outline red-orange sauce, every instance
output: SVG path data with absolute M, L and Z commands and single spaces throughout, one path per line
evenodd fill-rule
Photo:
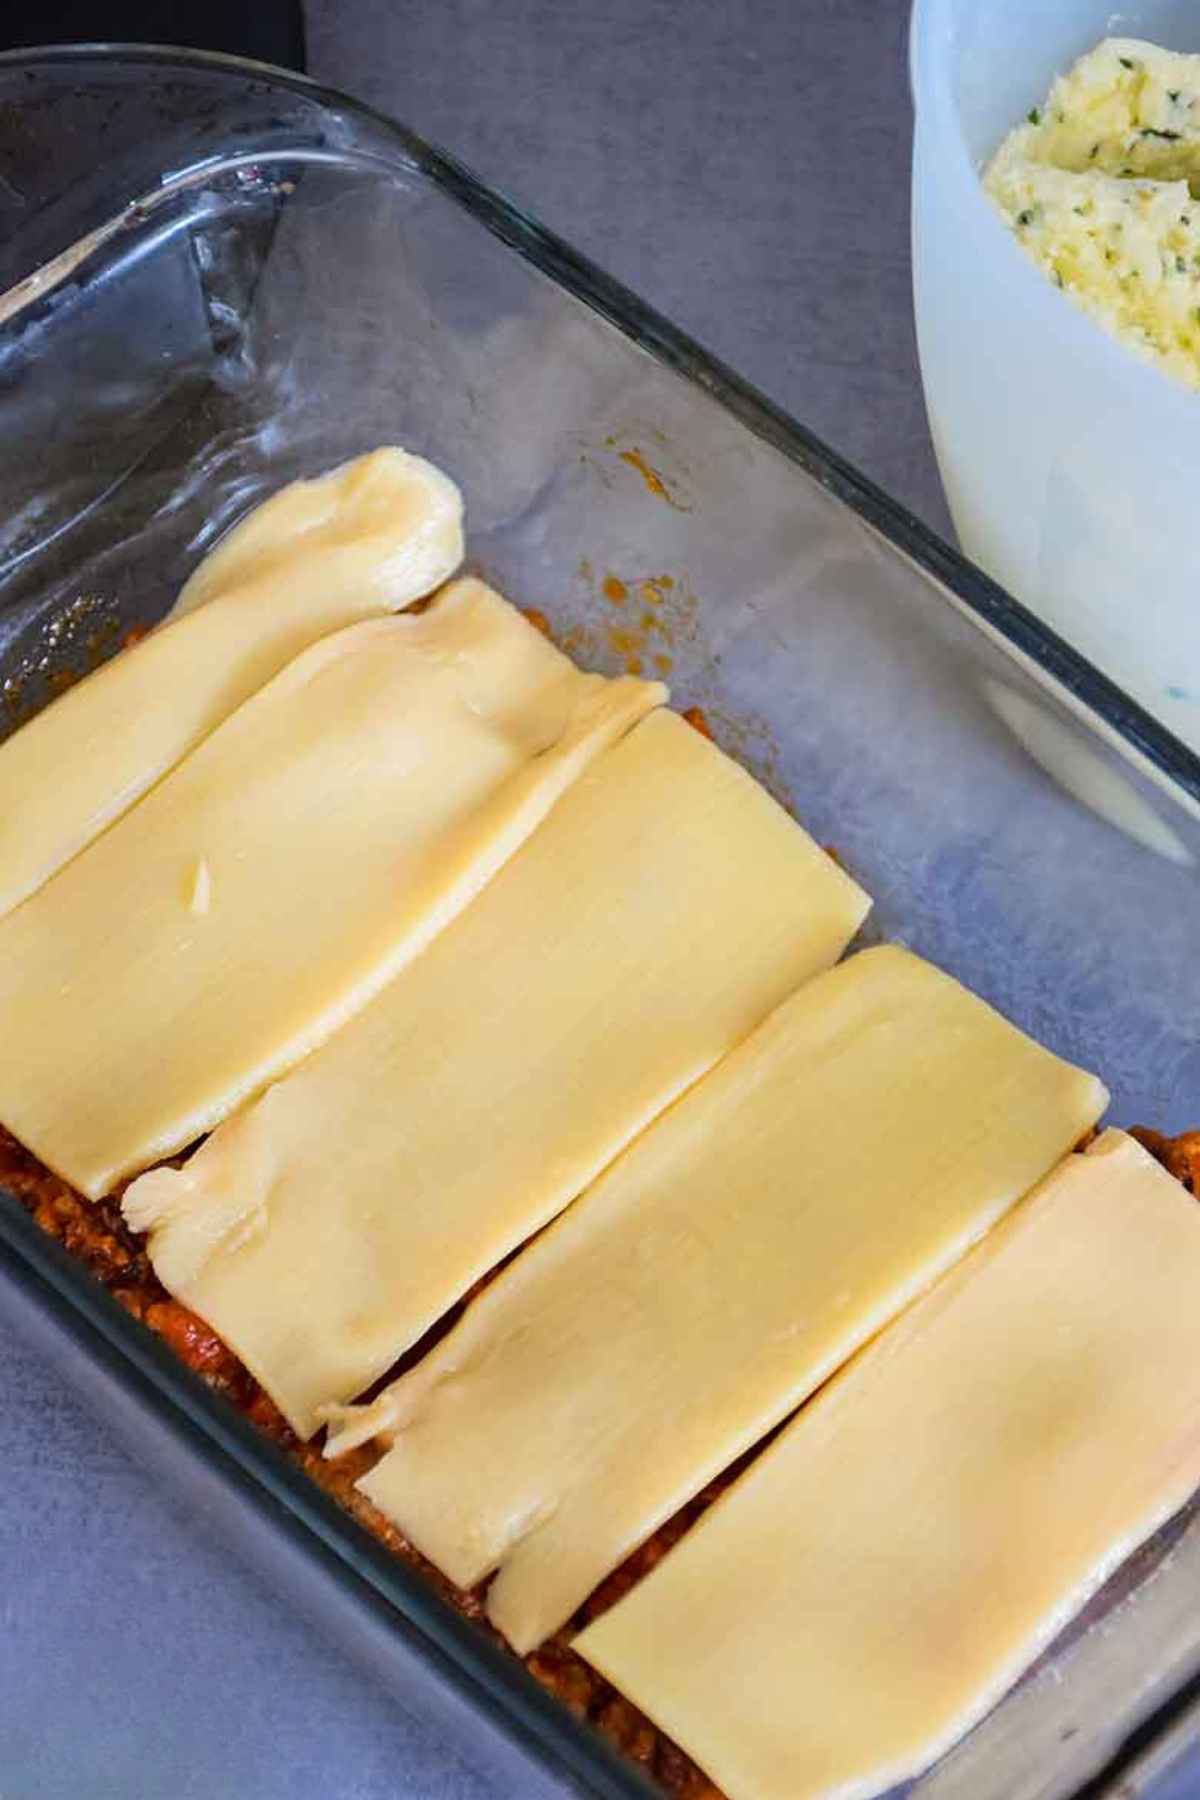
M 620 459 L 637 472 L 651 495 L 662 500 L 677 510 L 686 511 L 691 510 L 672 493 L 661 474 L 650 464 L 640 449 L 636 447 L 619 452 Z

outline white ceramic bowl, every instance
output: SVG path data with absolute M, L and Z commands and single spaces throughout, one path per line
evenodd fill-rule
M 1052 286 L 1020 249 L 982 192 L 979 173 L 1009 128 L 1044 97 L 1053 76 L 1105 35 L 1141 36 L 1181 50 L 1200 50 L 1200 7 L 1192 0 L 1150 0 L 1115 11 L 1103 0 L 914 0 L 910 63 L 916 112 L 913 189 L 914 292 L 921 360 L 932 430 L 953 517 L 966 552 L 1194 748 L 1200 750 L 1200 399 L 1107 335 Z

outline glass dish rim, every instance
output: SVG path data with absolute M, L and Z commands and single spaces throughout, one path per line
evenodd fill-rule
M 392 140 L 406 160 L 502 242 L 653 357 L 705 391 L 750 430 L 795 463 L 934 580 L 978 627 L 1001 638 L 1021 661 L 1034 666 L 1132 753 L 1133 759 L 1194 810 L 1200 803 L 1200 758 L 1068 642 L 847 459 L 731 367 L 514 202 L 492 189 L 464 163 L 384 112 L 296 72 L 242 57 L 156 45 L 99 43 L 0 50 L 0 70 L 32 65 L 145 65 L 200 70 L 262 80 L 359 119 Z M 174 181 L 188 170 L 164 171 Z
M 648 1800 L 662 1791 L 534 1681 L 521 1663 L 453 1609 L 420 1574 L 383 1546 L 279 1448 L 133 1319 L 85 1269 L 0 1188 L 0 1274 L 33 1297 L 55 1323 L 152 1410 L 156 1418 L 369 1608 L 382 1609 L 391 1627 L 420 1639 L 420 1654 L 510 1737 L 558 1775 L 614 1800 Z M 0 50 L 0 73 L 20 67 L 123 65 L 198 70 L 263 81 L 362 120 L 394 142 L 398 153 L 490 233 L 653 357 L 701 389 L 813 479 L 934 582 L 980 629 L 1001 639 L 1020 662 L 1031 664 L 1104 727 L 1185 803 L 1200 804 L 1200 758 L 1047 625 L 883 489 L 724 362 L 448 153 L 381 111 L 299 73 L 243 57 L 151 44 L 92 43 Z M 1188 1683 L 1136 1731 L 1077 1796 L 1096 1796 L 1189 1706 L 1196 1684 Z M 164 171 L 173 181 L 188 170 Z

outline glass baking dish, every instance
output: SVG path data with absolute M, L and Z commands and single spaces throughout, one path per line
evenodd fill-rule
M 1200 1121 L 1200 761 L 1038 621 L 778 409 L 469 173 L 392 122 L 295 77 L 226 59 L 127 48 L 0 57 L 0 467 L 8 503 L 0 527 L 0 732 L 166 609 L 187 571 L 230 520 L 280 482 L 388 440 L 414 447 L 450 469 L 466 493 L 471 564 L 550 621 L 559 640 L 590 665 L 665 674 L 680 706 L 701 705 L 716 735 L 837 852 L 877 897 L 871 934 L 900 939 L 945 965 L 1056 1050 L 1103 1073 L 1114 1094 L 1113 1118 L 1169 1130 Z M 338 1509 L 0 1195 L 1 1301 L 127 1435 L 383 1676 L 521 1794 L 647 1795 L 646 1782 Z M 1135 1559 L 1018 1689 L 913 1791 L 924 1800 L 1060 1800 L 1099 1776 L 1173 1737 L 1200 1665 L 1200 1527 L 1192 1510 Z

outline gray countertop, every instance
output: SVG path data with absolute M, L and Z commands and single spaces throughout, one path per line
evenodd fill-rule
M 922 407 L 911 318 L 908 253 L 909 107 L 904 62 L 905 0 L 750 0 L 743 5 L 675 0 L 309 0 L 310 72 L 369 100 L 450 148 L 697 336 L 938 528 L 947 526 Z M 2 1608 L 0 1638 L 0 1800 L 265 1800 L 502 1799 L 501 1790 L 467 1771 L 454 1752 L 363 1678 L 166 1499 L 16 1338 L 0 1332 L 5 1375 L 0 1410 Z

